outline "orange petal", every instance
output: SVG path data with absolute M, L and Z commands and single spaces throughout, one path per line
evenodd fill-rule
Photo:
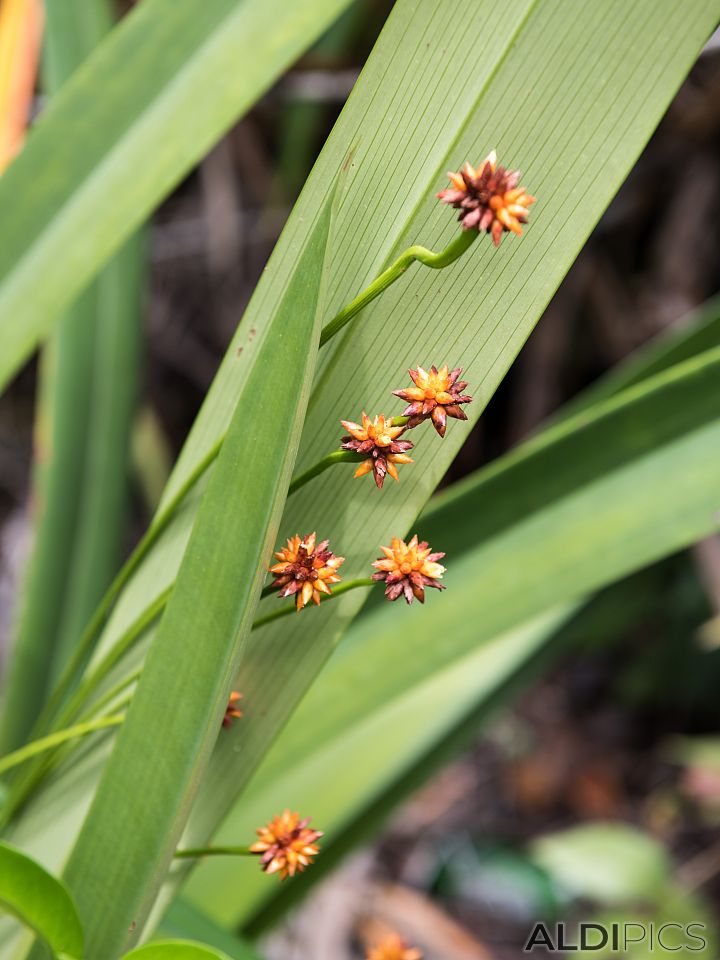
M 361 477 L 372 471 L 373 467 L 372 462 L 369 458 L 360 464 L 356 470 L 353 476 L 356 478 Z

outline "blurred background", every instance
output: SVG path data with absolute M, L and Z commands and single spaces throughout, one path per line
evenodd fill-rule
M 266 940 L 266 954 L 278 960 L 351 960 L 365 943 L 392 927 L 423 948 L 429 960 L 476 960 L 519 957 L 534 921 L 638 912 L 658 871 L 667 870 L 697 894 L 692 919 L 711 918 L 720 901 L 720 540 L 716 537 L 606 590 L 575 618 L 552 662 L 538 666 L 478 734 L 475 742 L 394 816 L 381 837 L 351 858 L 304 902 L 286 927 Z M 133 443 L 132 507 L 124 543 L 128 549 L 145 528 L 166 479 L 283 224 L 392 6 L 389 0 L 359 0 L 327 36 L 267 94 L 163 205 L 150 227 L 143 379 Z M 637 348 L 710 299 L 720 289 L 720 45 L 711 41 L 625 185 L 600 223 L 445 479 L 449 484 L 513 447 L 568 400 Z M 6 648 L 18 578 L 29 548 L 30 485 L 37 369 L 31 364 L 0 400 L 1 645 Z

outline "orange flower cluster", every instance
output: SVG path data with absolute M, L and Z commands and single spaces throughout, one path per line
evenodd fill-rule
M 436 562 L 446 555 L 442 552 L 432 552 L 426 541 L 418 542 L 418 538 L 415 534 L 408 544 L 398 538 L 392 538 L 391 547 L 380 546 L 384 556 L 371 564 L 379 571 L 371 578 L 376 581 L 383 580 L 387 585 L 385 596 L 393 602 L 403 595 L 409 605 L 416 597 L 420 603 L 425 603 L 424 587 L 430 587 L 443 590 L 444 586 L 437 582 L 445 571 L 445 567 Z
M 511 232 L 522 235 L 522 224 L 527 222 L 530 206 L 537 200 L 519 185 L 520 173 L 497 165 L 497 155 L 493 150 L 476 169 L 466 162 L 459 173 L 451 172 L 447 174 L 452 186 L 437 194 L 438 198 L 460 211 L 459 220 L 464 230 L 476 229 L 490 234 L 495 245 L 499 245 L 504 232 Z
M 337 571 L 346 558 L 335 556 L 328 548 L 328 540 L 316 544 L 316 536 L 314 532 L 304 539 L 297 535 L 287 540 L 287 548 L 282 548 L 274 554 L 278 562 L 268 569 L 276 576 L 271 587 L 280 587 L 279 596 L 283 597 L 295 595 L 297 611 L 311 601 L 319 605 L 321 594 L 331 595 L 330 585 L 340 581 Z
M 323 835 L 320 831 L 309 828 L 310 818 L 300 819 L 299 814 L 286 810 L 280 815 L 275 817 L 266 825 L 257 829 L 258 839 L 250 848 L 250 852 L 259 855 L 262 868 L 268 875 L 277 873 L 282 881 L 302 871 L 313 862 L 313 858 L 320 852 L 317 842 Z

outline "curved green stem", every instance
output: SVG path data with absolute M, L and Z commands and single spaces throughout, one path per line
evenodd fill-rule
M 346 581 L 333 588 L 332 594 L 326 595 L 321 595 L 321 604 L 329 601 L 342 594 L 354 589 L 373 586 L 376 583 L 370 578 L 362 578 L 353 580 Z M 254 630 L 276 620 L 297 612 L 294 603 L 289 603 L 255 620 L 252 625 L 252 629 Z
M 0 759 L 0 774 L 14 767 L 39 754 L 55 748 L 70 740 L 85 736 L 96 731 L 106 728 L 120 725 L 124 720 L 125 714 L 114 714 L 78 724 L 72 727 L 60 730 L 43 738 L 31 742 Z
M 191 858 L 196 858 L 210 856 L 252 856 L 254 855 L 248 846 L 218 846 L 216 847 L 192 848 L 175 851 L 174 857 L 178 859 Z
M 336 450 L 322 458 L 322 459 L 292 480 L 288 490 L 288 496 L 290 496 L 312 479 L 320 474 L 336 463 L 357 463 L 363 461 L 364 457 L 351 451 L 340 450 Z
M 395 262 L 382 273 L 349 304 L 334 317 L 322 330 L 320 340 L 321 347 L 326 343 L 371 302 L 402 276 L 413 262 L 417 261 L 433 269 L 441 269 L 451 264 L 466 252 L 479 234 L 477 230 L 463 230 L 444 250 L 436 253 L 421 246 L 411 246 L 402 253 Z

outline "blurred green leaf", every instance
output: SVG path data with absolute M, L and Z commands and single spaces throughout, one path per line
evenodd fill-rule
M 612 911 L 588 918 L 591 922 L 600 923 L 610 931 L 612 923 L 618 925 L 618 950 L 613 950 L 611 936 L 605 949 L 580 950 L 576 956 L 583 959 L 610 960 L 620 955 L 631 960 L 653 960 L 659 955 L 667 954 L 682 960 L 714 960 L 718 954 L 718 937 L 717 922 L 711 906 L 702 894 L 689 892 L 676 885 L 671 885 L 652 906 Z M 659 946 L 658 935 L 665 947 Z M 598 942 L 598 933 L 594 942 Z
M 204 944 L 181 940 L 168 940 L 160 942 L 154 942 L 135 949 L 124 955 L 127 960 L 233 960 L 228 954 Z
M 176 899 L 170 907 L 156 933 L 157 940 L 172 939 L 192 939 L 223 951 L 234 960 L 260 960 L 259 955 L 246 943 L 212 921 L 190 904 L 182 899 Z
M 0 841 L 0 910 L 8 911 L 36 933 L 51 950 L 54 956 L 64 955 L 75 960 L 81 960 L 83 953 L 83 933 L 73 901 L 66 887 L 35 862 L 17 850 Z
M 65 85 L 37 123 L 24 149 L 0 180 L 0 206 L 5 224 L 13 224 L 4 234 L 0 255 L 0 387 L 4 386 L 57 319 L 108 258 L 227 129 L 347 6 L 350 0 L 224 0 L 188 4 L 169 0 L 147 0 L 137 6 Z
M 51 682 L 56 679 L 109 583 L 117 565 L 127 505 L 128 447 L 139 373 L 144 246 L 138 236 L 127 244 L 61 319 L 41 358 L 35 430 L 35 460 L 33 486 L 34 541 L 25 577 L 4 695 L 0 742 L 0 753 L 19 747 L 32 728 Z M 45 39 L 45 87 L 53 95 L 111 28 L 114 16 L 109 0 L 56 0 L 47 7 Z
M 149 943 L 125 954 L 126 960 L 233 960 L 228 954 L 202 943 L 193 943 L 189 940 L 165 940 L 154 943 Z
M 592 900 L 598 904 L 607 905 L 636 902 L 655 903 L 667 888 L 672 875 L 670 860 L 662 844 L 645 832 L 628 824 L 617 822 L 597 822 L 583 825 L 544 836 L 533 842 L 531 849 L 533 859 L 549 873 L 566 893 L 574 897 Z

